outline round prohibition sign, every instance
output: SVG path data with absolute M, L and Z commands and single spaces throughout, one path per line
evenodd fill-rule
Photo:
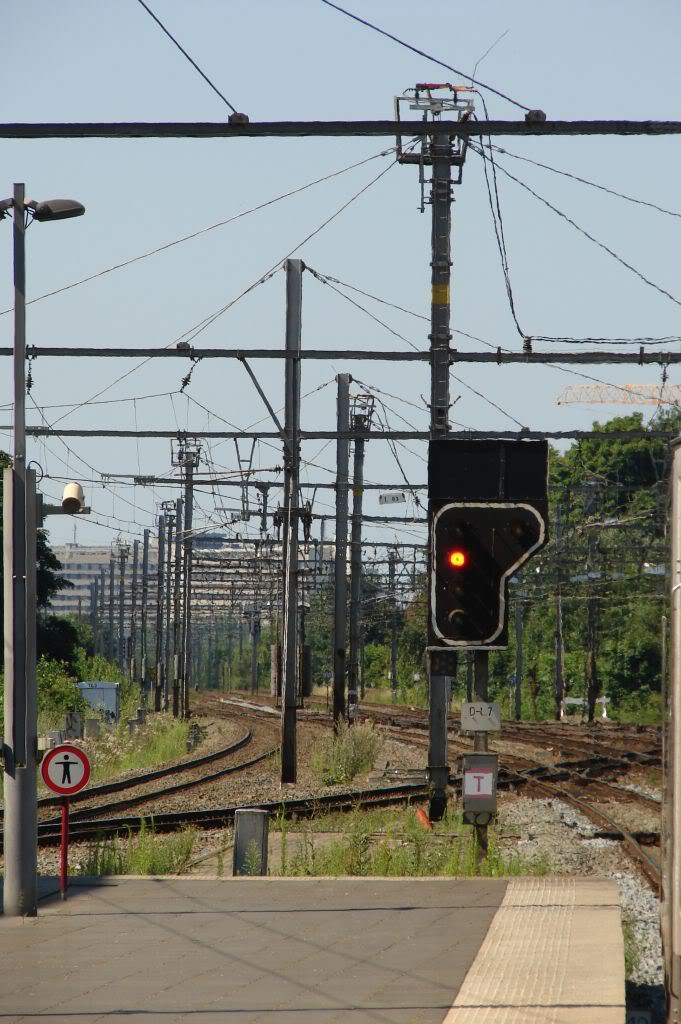
M 56 793 L 65 796 L 73 795 L 83 789 L 89 782 L 91 771 L 90 762 L 85 752 L 72 744 L 61 744 L 47 752 L 41 763 L 41 772 L 43 780 L 46 786 Z

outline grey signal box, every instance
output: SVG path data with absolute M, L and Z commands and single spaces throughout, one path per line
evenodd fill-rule
M 462 786 L 463 806 L 463 821 L 468 824 L 487 825 L 496 812 L 497 806 L 497 792 L 498 760 L 496 754 L 471 753 L 463 756 L 463 782 Z

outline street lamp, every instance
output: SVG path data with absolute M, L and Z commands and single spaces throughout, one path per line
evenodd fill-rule
M 13 211 L 14 338 L 14 437 L 13 466 L 4 471 L 3 486 L 4 539 L 3 548 L 3 569 L 7 596 L 4 606 L 4 679 L 4 857 L 3 912 L 11 916 L 35 916 L 37 912 L 37 747 L 36 626 L 36 552 L 37 506 L 34 470 L 27 470 L 25 407 L 26 308 L 25 289 L 25 233 L 27 222 L 63 219 L 83 215 L 83 204 L 70 200 L 50 200 L 43 202 L 26 200 L 24 184 L 14 184 L 13 198 L 0 201 L 0 220 Z

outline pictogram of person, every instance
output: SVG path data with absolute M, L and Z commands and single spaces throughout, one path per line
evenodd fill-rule
M 62 766 L 62 774 L 61 785 L 72 785 L 71 773 L 71 769 L 73 762 L 69 761 L 69 755 L 65 753 L 63 761 L 55 761 L 55 763 Z

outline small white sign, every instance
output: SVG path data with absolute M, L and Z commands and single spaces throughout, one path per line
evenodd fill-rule
M 493 796 L 493 787 L 494 773 L 492 767 L 483 767 L 479 768 L 471 768 L 465 771 L 464 776 L 464 797 L 468 798 L 485 797 Z
M 501 709 L 499 703 L 477 702 L 463 702 L 461 708 L 461 730 L 466 731 L 499 731 L 501 727 Z
M 385 505 L 386 504 L 394 504 L 406 502 L 406 496 L 404 492 L 394 492 L 388 493 L 379 494 L 379 504 Z

